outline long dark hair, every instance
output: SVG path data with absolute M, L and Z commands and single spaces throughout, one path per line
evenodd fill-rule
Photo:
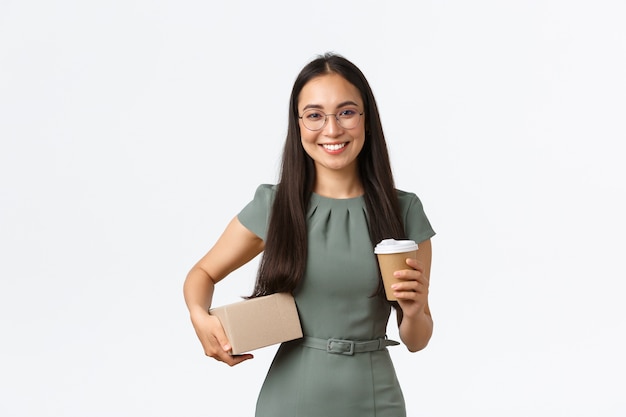
M 385 139 L 375 99 L 368 82 L 358 67 L 338 54 L 327 53 L 317 57 L 303 68 L 296 79 L 291 92 L 287 135 L 284 147 L 279 181 L 272 209 L 265 246 L 252 296 L 256 297 L 279 292 L 293 292 L 304 275 L 307 259 L 307 232 L 306 215 L 316 176 L 314 162 L 302 147 L 298 115 L 298 101 L 301 90 L 312 79 L 325 74 L 336 73 L 355 86 L 360 92 L 364 105 L 366 135 L 363 147 L 358 157 L 358 166 L 360 178 L 363 185 L 370 239 L 373 245 L 385 238 L 405 239 L 405 234 Z M 380 284 L 378 294 L 383 295 L 383 288 Z

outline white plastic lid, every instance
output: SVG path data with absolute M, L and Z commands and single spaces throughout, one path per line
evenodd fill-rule
M 399 253 L 412 251 L 418 249 L 417 243 L 412 240 L 405 240 L 385 239 L 378 243 L 375 248 L 374 251 L 375 254 L 386 254 Z

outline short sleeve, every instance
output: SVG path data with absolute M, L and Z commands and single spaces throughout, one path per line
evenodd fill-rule
M 257 187 L 253 200 L 248 203 L 237 215 L 239 222 L 248 229 L 264 240 L 266 239 L 270 216 L 271 208 L 274 200 L 276 189 L 276 185 L 266 184 L 262 184 Z
M 413 193 L 398 190 L 398 195 L 403 217 L 406 232 L 408 238 L 418 243 L 429 239 L 435 235 L 435 233 L 425 213 L 422 203 L 418 197 Z

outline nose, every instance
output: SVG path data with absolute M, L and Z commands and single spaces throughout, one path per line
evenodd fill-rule
M 326 135 L 329 136 L 336 136 L 341 133 L 343 129 L 340 125 L 336 116 L 337 115 L 329 114 L 327 116 L 326 114 L 327 120 L 326 125 L 324 129 Z

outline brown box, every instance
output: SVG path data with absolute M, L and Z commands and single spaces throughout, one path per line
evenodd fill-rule
M 239 354 L 256 349 L 302 337 L 303 335 L 295 301 L 292 295 L 287 293 L 277 293 L 271 295 L 254 298 L 214 308 L 209 310 L 210 314 L 218 317 L 232 346 L 232 355 Z

